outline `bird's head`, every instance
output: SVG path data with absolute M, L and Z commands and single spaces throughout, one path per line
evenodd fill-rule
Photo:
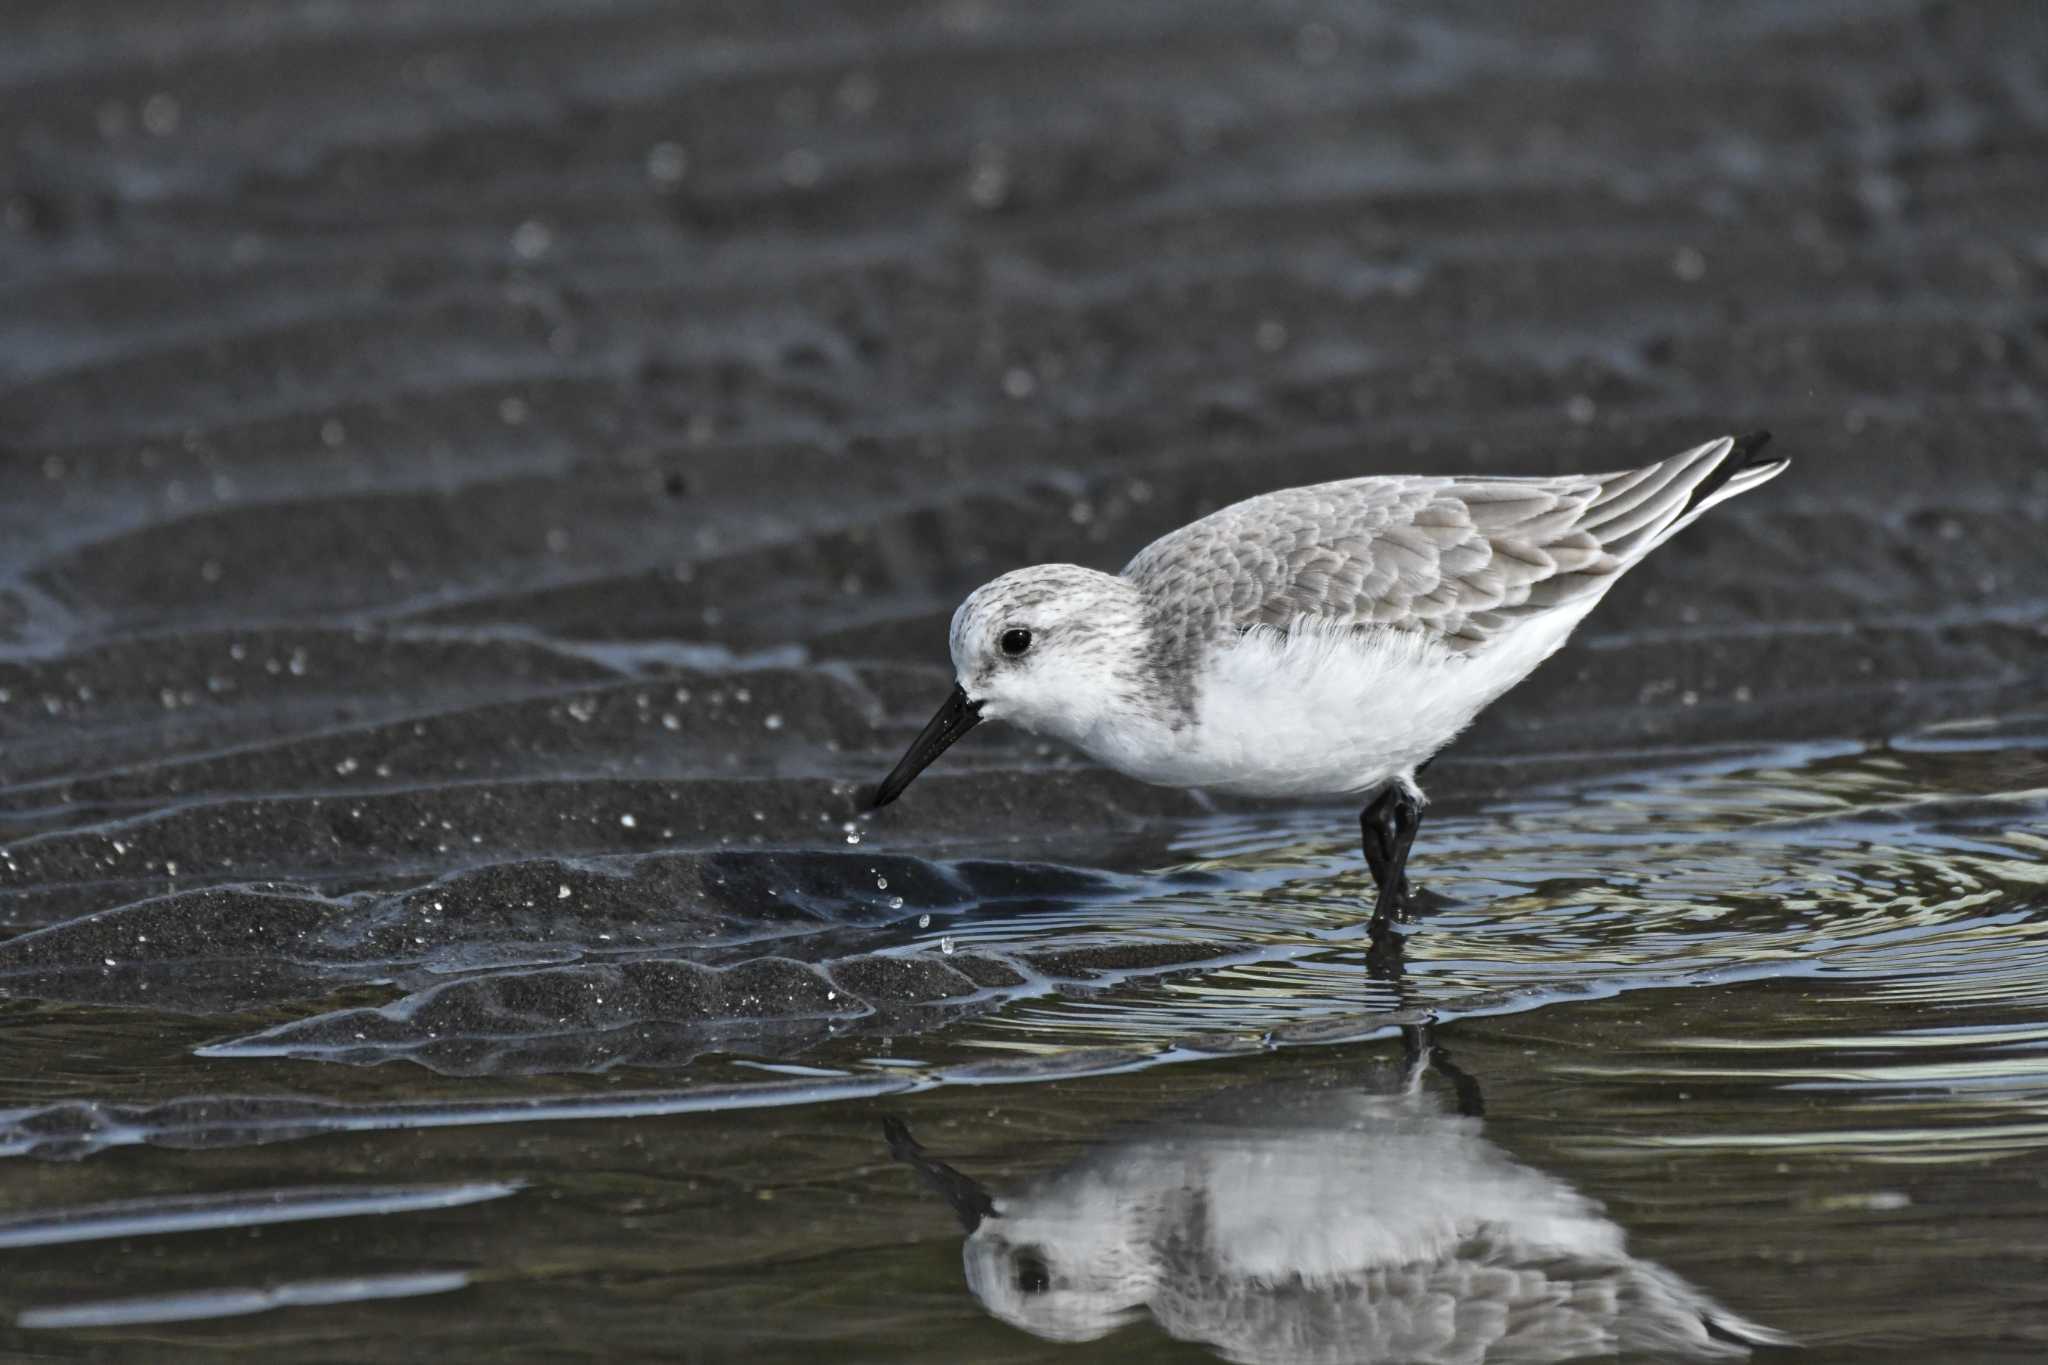
M 1004 719 L 1030 730 L 1084 745 L 1094 730 L 1129 710 L 1146 706 L 1148 637 L 1143 604 L 1135 588 L 1125 579 L 1073 565 L 1049 564 L 1009 572 L 976 589 L 953 615 L 949 639 L 956 680 L 954 691 L 875 794 L 877 807 L 893 801 L 919 772 L 982 719 Z

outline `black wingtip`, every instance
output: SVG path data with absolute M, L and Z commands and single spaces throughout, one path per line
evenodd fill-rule
M 1683 517 L 1702 505 L 1723 488 L 1731 478 L 1745 470 L 1775 463 L 1789 463 L 1789 461 L 1759 458 L 1759 453 L 1771 441 L 1771 432 L 1761 430 L 1731 438 L 1730 450 L 1693 490 L 1679 516 Z
M 1799 1343 L 1792 1338 L 1772 1329 L 1738 1319 L 1724 1320 L 1710 1312 L 1701 1314 L 1700 1322 L 1705 1333 L 1711 1341 L 1747 1348 L 1755 1359 L 1758 1355 L 1765 1359 L 1782 1358 L 1786 1355 L 1799 1353 Z
M 1733 472 L 1757 463 L 1756 456 L 1772 440 L 1772 433 L 1761 430 L 1733 438 L 1731 451 Z

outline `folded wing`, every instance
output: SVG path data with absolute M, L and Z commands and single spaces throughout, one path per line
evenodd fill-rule
M 1784 463 L 1747 464 L 1762 440 L 1722 438 L 1656 464 L 1609 474 L 1547 478 L 1370 477 L 1280 491 L 1227 507 L 1147 546 L 1123 571 L 1188 637 L 1257 626 L 1383 628 L 1422 632 L 1459 651 L 1480 648 L 1534 615 L 1598 595 L 1649 549 L 1710 504 L 1773 476 Z

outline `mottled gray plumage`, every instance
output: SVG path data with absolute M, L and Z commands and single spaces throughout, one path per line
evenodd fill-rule
M 1276 491 L 1222 509 L 1151 543 L 1122 572 L 1143 594 L 1162 654 L 1185 656 L 1222 632 L 1264 625 L 1286 630 L 1306 623 L 1418 631 L 1457 651 L 1480 649 L 1535 614 L 1599 594 L 1694 506 L 1696 492 L 1741 470 L 1722 470 L 1737 443 L 1725 437 L 1649 466 L 1605 474 L 1526 478 L 1375 476 Z

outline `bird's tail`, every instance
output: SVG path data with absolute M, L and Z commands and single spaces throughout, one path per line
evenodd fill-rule
M 1723 437 L 1658 463 L 1603 477 L 1600 494 L 1590 503 L 1578 527 L 1595 533 L 1606 551 L 1627 562 L 1638 559 L 1715 505 L 1765 483 L 1789 467 L 1788 457 L 1766 458 L 1759 453 L 1770 440 L 1770 433 L 1761 431 L 1738 437 Z

